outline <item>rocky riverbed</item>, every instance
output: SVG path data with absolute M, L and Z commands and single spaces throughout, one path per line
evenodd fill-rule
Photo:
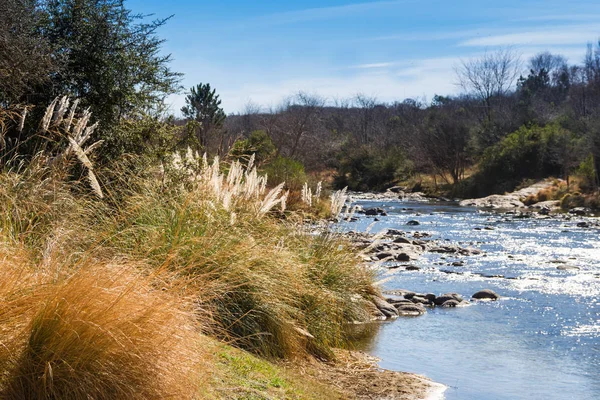
M 600 336 L 597 299 L 600 294 L 600 243 L 600 225 L 597 219 L 589 217 L 586 210 L 573 210 L 569 213 L 543 211 L 545 204 L 530 207 L 494 208 L 477 208 L 447 201 L 419 199 L 404 203 L 393 191 L 383 196 L 361 196 L 355 200 L 354 216 L 339 223 L 341 230 L 362 253 L 363 260 L 378 272 L 383 296 L 373 300 L 373 318 L 380 320 L 397 320 L 392 323 L 376 324 L 380 331 L 369 351 L 381 359 L 381 367 L 422 373 L 449 386 L 447 400 L 486 398 L 510 399 L 533 398 L 537 395 L 552 399 L 555 393 L 566 390 L 581 398 L 594 398 L 592 393 L 600 393 L 594 379 L 588 379 L 600 365 L 600 359 L 588 350 Z M 507 366 L 506 372 L 496 369 L 487 374 L 486 357 L 497 348 L 512 349 L 493 356 L 497 362 Z M 553 365 L 563 365 L 560 376 L 532 361 L 538 359 Z M 541 382 L 548 378 L 552 381 L 530 389 L 525 382 Z M 515 382 L 512 372 L 516 367 L 523 382 Z M 577 360 L 575 370 L 569 367 L 571 358 Z M 471 368 L 479 371 L 473 380 Z M 464 357 L 470 359 L 463 369 Z

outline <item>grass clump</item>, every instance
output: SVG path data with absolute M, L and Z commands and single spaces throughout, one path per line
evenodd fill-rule
M 181 308 L 176 299 L 154 289 L 134 270 L 127 266 L 81 265 L 66 276 L 51 268 L 24 264 L 22 256 L 3 261 L 1 266 L 2 282 L 0 298 L 4 306 L 0 312 L 0 398 L 13 399 L 104 399 L 123 398 L 140 399 L 173 397 L 190 399 L 197 389 L 195 366 L 203 359 L 193 343 L 194 321 Z
M 133 258 L 149 260 L 151 267 L 166 269 L 176 274 L 177 279 L 184 282 L 189 294 L 196 297 L 197 306 L 209 314 L 213 324 L 212 334 L 262 355 L 274 357 L 289 357 L 310 353 L 327 358 L 330 346 L 344 345 L 345 339 L 342 327 L 345 323 L 366 318 L 364 301 L 375 291 L 371 285 L 371 275 L 362 267 L 349 246 L 333 234 L 312 235 L 290 214 L 286 222 L 274 218 L 270 213 L 281 214 L 282 199 L 277 188 L 268 191 L 252 180 L 259 179 L 253 170 L 232 173 L 242 176 L 241 180 L 219 177 L 217 164 L 200 168 L 200 173 L 195 175 L 193 187 L 164 195 L 158 185 L 147 182 L 144 190 L 124 197 L 119 217 L 107 234 L 116 250 Z M 235 164 L 229 168 L 229 174 L 239 167 Z

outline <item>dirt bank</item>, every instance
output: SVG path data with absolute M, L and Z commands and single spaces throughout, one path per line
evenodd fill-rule
M 324 363 L 313 360 L 303 362 L 299 364 L 290 364 L 286 367 L 334 388 L 342 394 L 344 398 L 362 400 L 417 400 L 421 399 L 428 400 L 442 399 L 446 386 L 434 382 L 423 376 L 410 373 L 385 370 L 378 367 L 376 358 L 359 351 L 336 350 L 336 362 Z

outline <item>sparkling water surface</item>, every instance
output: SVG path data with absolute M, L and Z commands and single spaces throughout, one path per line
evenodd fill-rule
M 452 309 L 431 308 L 424 316 L 404 318 L 381 324 L 375 337 L 365 345 L 366 350 L 381 359 L 380 366 L 384 368 L 419 373 L 448 386 L 445 396 L 447 400 L 538 399 L 600 399 L 600 230 L 596 228 L 582 228 L 575 226 L 585 218 L 575 217 L 570 220 L 554 219 L 516 219 L 509 215 L 463 207 L 450 203 L 409 203 L 397 201 L 372 201 L 360 200 L 355 203 L 365 207 L 383 207 L 389 214 L 378 221 L 360 214 L 357 222 L 341 223 L 341 229 L 376 232 L 391 228 L 406 231 L 409 237 L 416 231 L 432 234 L 431 238 L 482 250 L 485 254 L 466 257 L 427 253 L 412 264 L 420 267 L 420 271 L 388 270 L 384 265 L 379 272 L 383 290 L 403 289 L 438 294 L 454 291 L 468 298 L 477 291 L 488 287 L 504 297 L 496 302 L 476 302 L 469 306 Z M 406 226 L 408 220 L 419 220 L 420 226 Z M 580 269 L 558 270 L 557 266 L 574 266 Z M 502 278 L 486 278 L 477 274 L 502 275 Z M 464 266 L 451 266 L 452 261 L 464 261 Z M 458 272 L 451 275 L 440 270 Z

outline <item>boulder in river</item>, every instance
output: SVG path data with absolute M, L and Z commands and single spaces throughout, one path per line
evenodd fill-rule
M 580 268 L 576 266 L 568 265 L 560 265 L 556 268 L 559 270 L 580 270 Z
M 572 214 L 580 216 L 584 216 L 589 213 L 590 213 L 591 210 L 589 208 L 581 207 L 576 207 L 569 210 L 569 214 Z
M 434 304 L 439 306 L 443 305 L 446 301 L 451 300 L 455 300 L 459 303 L 463 301 L 463 299 L 461 295 L 456 293 L 446 293 L 435 298 L 433 302 L 434 302 Z
M 411 259 L 410 255 L 406 253 L 398 253 L 396 254 L 395 254 L 394 258 L 396 261 L 403 262 L 410 261 Z
M 428 293 L 423 296 L 423 297 L 433 303 L 434 299 L 435 301 L 436 295 L 432 293 Z
M 431 301 L 421 296 L 417 295 L 412 297 L 411 302 L 415 304 L 421 304 L 429 306 L 432 306 L 433 304 Z
M 406 225 L 411 226 L 416 226 L 420 225 L 420 222 L 415 220 L 409 220 L 406 224 Z
M 485 289 L 479 291 L 472 295 L 472 298 L 482 300 L 497 300 L 500 296 L 496 293 L 490 289 Z
M 397 314 L 400 316 L 418 316 L 424 314 L 426 311 L 425 307 L 421 304 L 406 304 L 402 303 L 397 306 Z
M 458 301 L 453 299 L 451 299 L 446 301 L 440 306 L 443 308 L 453 308 L 459 306 L 461 302 Z
M 384 314 L 387 318 L 394 318 L 398 317 L 398 313 L 393 305 L 389 303 L 384 299 L 378 296 L 371 296 L 373 302 L 379 311 Z

